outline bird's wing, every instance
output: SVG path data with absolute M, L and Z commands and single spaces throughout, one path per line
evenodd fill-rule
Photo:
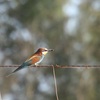
M 25 63 L 30 63 L 30 65 L 34 64 L 40 61 L 41 60 L 41 56 L 35 55 L 31 56 L 30 58 L 25 61 Z

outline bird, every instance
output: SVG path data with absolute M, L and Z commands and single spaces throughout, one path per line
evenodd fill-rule
M 51 49 L 43 48 L 39 48 L 34 54 L 25 61 L 16 69 L 11 73 L 8 75 L 7 76 L 7 77 L 20 70 L 29 66 L 33 65 L 37 66 L 44 58 L 47 53 L 55 50 Z

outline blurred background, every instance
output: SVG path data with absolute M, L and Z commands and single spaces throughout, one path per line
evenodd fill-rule
M 47 55 L 41 64 L 42 65 L 68 65 L 89 64 L 91 65 L 96 64 L 100 64 L 100 6 L 100 0 L 0 0 L 0 65 L 11 65 L 15 64 L 20 65 L 24 61 L 31 55 L 40 47 L 44 47 L 56 50 L 55 51 Z M 4 77 L 10 73 L 17 68 L 0 68 L 0 89 L 2 96 L 2 100 L 56 100 L 54 87 L 54 83 L 52 71 L 52 68 L 27 68 L 20 71 L 7 78 Z M 100 69 L 88 69 L 84 68 L 70 69 L 66 69 L 56 68 L 56 73 L 58 89 L 59 99 L 62 100 L 100 100 Z

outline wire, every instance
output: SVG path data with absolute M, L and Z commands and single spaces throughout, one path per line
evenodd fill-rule
M 55 72 L 55 68 L 56 67 L 52 66 L 53 70 L 53 75 L 55 88 L 56 95 L 56 99 L 59 100 L 58 93 L 57 83 L 56 78 Z
M 100 65 L 68 65 L 64 66 L 58 65 L 53 65 L 54 67 L 59 68 L 100 68 Z M 0 67 L 19 67 L 21 65 L 1 65 Z M 31 66 L 31 67 L 35 67 L 46 68 L 52 67 L 52 65 L 39 66 L 33 66 L 35 65 Z
M 1 91 L 0 93 L 0 100 L 2 100 Z

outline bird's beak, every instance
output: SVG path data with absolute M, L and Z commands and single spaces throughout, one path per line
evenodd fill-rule
M 55 51 L 52 49 L 48 49 L 48 52 Z

